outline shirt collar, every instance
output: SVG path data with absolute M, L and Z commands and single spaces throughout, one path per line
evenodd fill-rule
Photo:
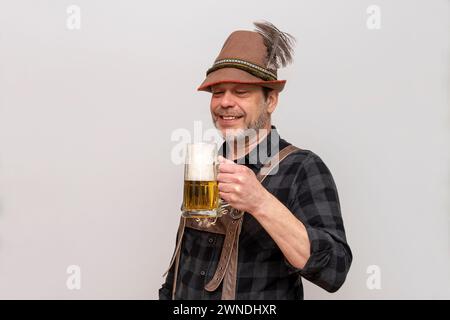
M 257 146 L 252 149 L 249 153 L 242 157 L 233 161 L 238 164 L 246 165 L 257 170 L 261 169 L 264 164 L 271 156 L 279 151 L 279 146 L 280 138 L 276 127 L 272 125 L 271 129 L 265 137 L 259 142 Z M 229 146 L 227 142 L 224 142 L 220 148 L 219 154 L 226 157 L 226 151 Z

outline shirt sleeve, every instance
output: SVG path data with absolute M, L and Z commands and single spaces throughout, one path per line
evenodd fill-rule
M 346 240 L 344 225 L 341 213 L 337 189 L 330 171 L 319 156 L 311 152 L 299 168 L 296 174 L 289 197 L 289 208 L 292 212 L 306 227 L 310 243 L 310 256 L 303 269 L 293 267 L 285 258 L 290 271 L 296 273 L 329 292 L 336 292 L 344 282 L 352 261 L 352 255 L 351 250 Z

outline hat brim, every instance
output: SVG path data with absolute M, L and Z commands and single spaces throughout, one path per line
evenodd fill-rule
M 199 91 L 204 91 L 211 92 L 211 86 L 223 83 L 231 83 L 250 84 L 259 85 L 273 89 L 281 92 L 284 88 L 286 80 L 279 80 L 265 81 L 245 71 L 235 68 L 222 68 L 210 73 L 203 82 L 197 89 Z

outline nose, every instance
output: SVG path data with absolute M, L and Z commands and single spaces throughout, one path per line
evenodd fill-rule
M 236 101 L 235 101 L 233 96 L 229 90 L 225 90 L 223 94 L 220 101 L 220 106 L 223 108 L 231 108 L 235 106 L 236 106 Z

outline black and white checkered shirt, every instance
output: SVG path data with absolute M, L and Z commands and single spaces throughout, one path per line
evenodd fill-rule
M 239 240 L 236 299 L 303 299 L 302 277 L 330 292 L 338 290 L 344 282 L 352 260 L 352 253 L 347 243 L 337 190 L 331 173 L 319 156 L 308 150 L 299 150 L 290 155 L 282 161 L 276 174 L 267 176 L 262 185 L 290 210 L 306 227 L 310 242 L 311 255 L 303 269 L 294 268 L 285 258 L 282 252 L 269 235 L 251 214 L 245 213 Z M 183 238 L 177 281 L 176 299 L 221 299 L 222 284 L 214 293 L 204 290 L 204 285 L 211 280 L 217 267 L 224 239 L 223 235 L 186 228 Z M 255 156 L 267 152 L 268 156 L 290 144 L 279 137 L 276 127 L 272 127 L 270 134 L 243 159 L 236 160 L 252 169 L 256 174 L 262 166 L 260 158 Z M 159 292 L 159 299 L 171 299 L 174 271 L 173 266 Z M 225 143 L 220 150 L 223 154 L 226 150 Z M 273 144 L 276 149 L 270 147 L 274 141 L 279 143 Z M 249 160 L 257 158 L 257 162 Z

